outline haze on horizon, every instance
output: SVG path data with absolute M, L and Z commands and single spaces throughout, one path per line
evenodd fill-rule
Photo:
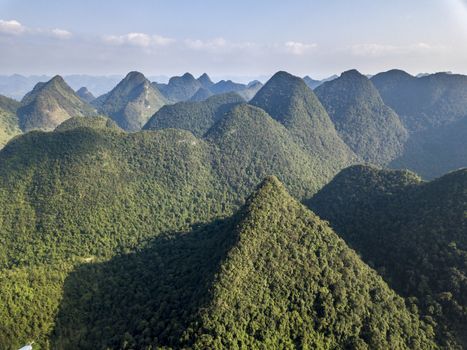
M 196 75 L 206 72 L 214 76 L 245 77 L 269 75 L 279 70 L 286 70 L 294 74 L 321 78 L 353 68 L 369 75 L 397 67 L 412 73 L 446 71 L 467 74 L 467 0 L 423 0 L 405 1 L 359 0 L 350 2 L 342 0 L 300 0 L 292 2 L 258 0 L 254 2 L 244 0 L 233 2 L 206 0 L 201 3 L 184 0 L 165 1 L 135 0 L 131 4 L 125 1 L 0 0 L 0 74 L 92 74 L 96 75 L 123 74 L 131 70 L 137 70 L 149 75 L 176 75 L 188 71 Z

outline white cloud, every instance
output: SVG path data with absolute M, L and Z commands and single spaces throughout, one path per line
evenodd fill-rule
M 116 36 L 117 35 L 110 35 L 103 38 L 105 42 L 114 45 L 130 45 L 142 47 L 146 48 L 152 46 L 165 46 L 175 41 L 173 39 L 169 38 L 158 35 L 150 35 L 143 33 L 128 33 L 128 34 Z
M 400 55 L 418 53 L 424 53 L 443 50 L 446 47 L 438 45 L 432 45 L 425 43 L 421 42 L 416 44 L 404 45 L 396 45 L 374 44 L 363 44 L 353 45 L 350 50 L 353 55 L 358 56 L 362 56 L 379 57 L 389 55 Z
M 22 33 L 26 31 L 26 27 L 25 27 L 19 22 L 15 20 L 11 20 L 7 21 L 3 20 L 0 20 L 0 33 L 12 34 L 17 35 Z
M 294 41 L 289 41 L 284 44 L 287 52 L 292 54 L 295 55 L 302 55 L 307 53 L 317 47 L 317 44 L 313 43 L 305 43 Z
M 52 37 L 60 39 L 67 39 L 71 37 L 72 33 L 66 30 L 57 28 L 53 29 L 31 28 L 28 27 L 15 20 L 11 20 L 7 21 L 0 19 L 0 33 L 11 35 L 39 35 Z
M 57 38 L 62 39 L 67 39 L 71 37 L 72 35 L 72 33 L 66 30 L 56 28 L 50 31 L 51 35 Z

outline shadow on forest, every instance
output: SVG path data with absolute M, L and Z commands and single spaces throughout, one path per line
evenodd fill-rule
M 52 349 L 92 349 L 145 347 L 149 345 L 168 346 L 177 347 L 185 330 L 196 317 L 197 311 L 209 302 L 209 290 L 219 266 L 236 240 L 233 230 L 235 222 L 234 217 L 198 226 L 190 233 L 167 234 L 155 238 L 148 247 L 130 254 L 118 256 L 106 262 L 83 264 L 70 274 L 65 281 L 63 297 L 56 320 L 56 324 L 53 334 Z

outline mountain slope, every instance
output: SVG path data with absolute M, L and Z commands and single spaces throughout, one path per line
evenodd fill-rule
M 36 129 L 47 130 L 52 130 L 58 125 L 67 119 L 74 117 L 91 117 L 96 115 L 96 110 L 79 98 L 76 94 L 65 82 L 61 76 L 56 76 L 46 83 L 38 83 L 31 92 L 30 92 L 22 99 L 21 104 L 17 111 L 20 128 L 24 131 L 28 131 Z
M 389 166 L 396 169 L 406 168 L 416 172 L 426 179 L 432 179 L 441 176 L 446 173 L 460 168 L 467 167 L 467 149 L 466 145 L 467 131 L 467 117 L 457 121 L 435 128 L 431 128 L 413 133 L 410 137 L 401 156 L 391 162 Z
M 408 135 L 397 114 L 391 109 L 385 105 L 378 92 L 369 79 L 355 70 L 345 72 L 337 79 L 324 83 L 313 90 L 329 114 L 340 136 L 349 147 L 366 162 L 378 164 L 386 164 L 401 154 Z
M 298 142 L 304 146 L 316 160 L 320 161 L 329 171 L 329 175 L 333 176 L 339 170 L 355 161 L 355 155 L 342 140 L 338 135 L 330 118 L 313 92 L 305 84 L 302 79 L 291 75 L 285 72 L 278 72 L 269 80 L 249 103 L 263 109 L 279 122 L 285 126 Z
M 17 101 L 4 96 L 0 95 L 0 149 L 13 137 L 21 133 L 19 126 L 19 122 L 16 113 L 17 110 L 20 105 Z
M 175 128 L 189 130 L 195 135 L 199 137 L 203 136 L 207 130 L 229 110 L 234 106 L 245 101 L 240 96 L 235 93 L 229 93 L 212 96 L 204 101 L 194 102 L 181 102 L 171 105 L 167 105 L 162 108 L 152 116 L 144 127 L 145 130 L 153 130 L 169 128 Z
M 277 178 L 269 177 L 263 182 L 241 210 L 231 218 L 199 227 L 190 234 L 174 234 L 157 240 L 146 249 L 99 264 L 88 264 L 81 267 L 67 279 L 63 299 L 54 334 L 54 348 L 137 348 L 157 347 L 205 349 L 248 348 L 318 348 L 427 349 L 434 348 L 429 328 L 405 307 L 403 300 L 390 290 L 377 274 L 365 265 L 323 221 L 289 196 Z
M 459 170 L 428 183 L 421 182 L 420 178 L 409 172 L 382 170 L 370 167 L 356 166 L 344 170 L 328 185 L 312 198 L 309 205 L 323 218 L 330 221 L 336 231 L 354 248 L 360 253 L 364 261 L 368 261 L 380 272 L 391 287 L 401 294 L 414 300 L 427 320 L 436 326 L 438 338 L 447 348 L 464 348 L 467 344 L 467 339 L 464 331 L 467 326 L 467 302 L 465 291 L 467 291 L 467 235 L 466 216 L 467 210 L 467 169 Z
M 150 117 L 164 105 L 166 104 L 166 100 L 156 88 L 139 72 L 130 72 L 115 88 L 108 93 L 94 100 L 92 104 L 97 107 L 100 112 L 110 117 L 123 129 L 129 131 L 136 131 L 141 129 Z
M 206 88 L 202 87 L 196 91 L 196 93 L 188 100 L 193 101 L 203 101 L 212 96 L 213 95 L 211 91 Z
M 444 73 L 438 73 L 416 78 L 402 71 L 397 70 L 393 70 L 375 75 L 371 80 L 378 90 L 386 104 L 395 110 L 408 130 L 413 132 L 433 127 L 437 127 L 460 119 L 467 116 L 467 76 Z

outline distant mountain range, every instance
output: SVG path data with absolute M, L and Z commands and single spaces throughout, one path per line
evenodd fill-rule
M 330 164 L 350 164 L 349 159 L 358 159 L 365 162 L 399 168 L 410 168 L 429 180 L 448 171 L 464 166 L 467 152 L 464 145 L 463 125 L 467 114 L 467 77 L 448 73 L 439 73 L 414 77 L 402 71 L 394 70 L 374 75 L 370 79 L 354 70 L 320 81 L 319 85 L 312 83 L 309 77 L 280 81 L 277 74 L 269 80 L 265 87 L 260 81 L 253 81 L 246 85 L 223 80 L 216 83 L 205 73 L 196 79 L 189 72 L 179 77 L 172 77 L 167 84 L 152 83 L 140 73 L 132 72 L 107 93 L 96 98 L 84 85 L 74 93 L 62 77 L 60 84 L 53 84 L 57 77 L 46 83 L 39 83 L 23 99 L 15 112 L 3 113 L 2 143 L 21 132 L 35 129 L 52 130 L 61 122 L 71 117 L 105 115 L 111 118 L 123 129 L 129 131 L 140 131 L 151 118 L 153 125 L 146 128 L 179 127 L 195 132 L 205 132 L 211 124 L 213 108 L 195 104 L 205 101 L 214 96 L 235 93 L 243 100 L 260 107 L 276 118 L 303 143 L 310 143 L 309 149 L 312 153 L 319 149 L 347 160 L 342 163 L 330 161 Z M 173 121 L 161 122 L 169 115 L 156 117 L 155 113 L 163 106 L 168 104 L 175 105 L 163 111 L 174 117 Z M 331 136 L 323 131 L 336 129 L 338 136 Z M 317 123 L 314 128 L 302 127 L 309 122 Z M 221 97 L 213 100 L 218 107 L 222 106 Z M 306 88 L 306 81 L 314 90 L 316 96 Z M 326 144 L 333 137 L 335 145 Z M 41 93 L 37 93 L 45 86 L 49 86 Z M 319 123 L 328 124 L 323 129 Z M 345 148 L 344 154 L 336 155 Z M 286 85 L 295 80 L 295 85 Z M 186 101 L 195 103 L 179 104 Z M 323 116 L 324 109 L 328 116 Z

